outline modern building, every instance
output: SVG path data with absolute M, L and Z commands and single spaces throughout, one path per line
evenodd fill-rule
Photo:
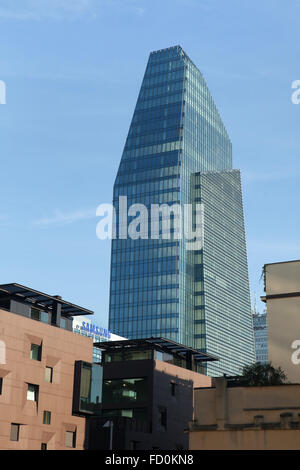
M 268 324 L 268 356 L 273 365 L 282 368 L 286 374 L 289 381 L 293 383 L 300 383 L 300 277 L 300 260 L 291 261 L 267 264 L 264 267 L 265 291 L 265 296 L 261 298 L 266 304 Z
M 260 362 L 262 364 L 268 363 L 268 340 L 267 317 L 266 313 L 261 314 L 259 313 L 253 313 L 253 323 L 254 337 L 256 356 L 256 362 Z
M 114 185 L 113 201 L 116 212 L 115 225 L 115 237 L 112 241 L 109 328 L 119 335 L 129 338 L 165 337 L 171 340 L 218 356 L 221 361 L 207 364 L 206 373 L 210 375 L 240 374 L 243 366 L 255 361 L 250 300 L 240 172 L 232 169 L 232 146 L 226 130 L 202 74 L 179 45 L 151 53 L 148 62 Z M 188 237 L 178 237 L 179 231 L 175 227 L 176 216 L 171 217 L 171 238 L 164 237 L 164 220 L 159 216 L 158 231 L 143 226 L 138 239 L 128 237 L 127 226 L 134 218 L 124 211 L 123 197 L 128 205 L 143 204 L 150 214 L 154 205 L 193 204 L 192 220 L 197 223 L 197 204 L 202 204 L 201 235 L 203 243 L 197 250 L 191 248 Z
M 108 342 L 102 342 L 97 345 L 103 352 L 103 375 L 102 416 L 89 419 L 89 449 L 140 450 L 151 450 L 188 449 L 188 437 L 185 431 L 188 427 L 188 423 L 193 417 L 193 387 L 211 387 L 211 378 L 202 374 L 206 362 L 218 360 L 213 356 L 162 338 L 143 339 Z
M 53 296 L 16 284 L 0 285 L 0 450 L 64 450 L 85 448 L 86 416 L 93 414 L 101 402 L 102 370 L 92 363 L 92 354 L 93 344 L 92 339 L 73 334 L 72 321 L 76 315 L 89 315 L 94 312 L 68 302 L 57 296 Z M 80 395 L 75 386 L 80 381 L 83 406 L 79 404 Z M 77 375 L 78 364 L 86 368 L 82 377 Z
M 189 450 L 300 450 L 300 385 L 295 384 L 271 386 L 240 386 L 223 378 L 219 377 L 213 380 L 213 386 L 209 388 L 199 388 L 194 391 L 194 401 L 195 411 L 194 418 L 189 427 Z
M 85 336 L 92 338 L 93 343 L 106 342 L 107 340 L 114 341 L 121 340 L 126 338 L 121 337 L 112 333 L 107 329 L 97 325 L 90 319 L 84 316 L 77 316 L 73 321 L 73 332 Z M 101 350 L 97 347 L 93 347 L 93 362 L 97 363 L 101 361 Z

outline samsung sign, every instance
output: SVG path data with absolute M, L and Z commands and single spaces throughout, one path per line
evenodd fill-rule
M 97 326 L 94 324 L 83 321 L 80 327 L 79 328 L 83 331 L 85 331 L 91 334 L 98 335 L 105 338 L 110 339 L 111 337 L 111 333 L 107 329 L 101 328 Z

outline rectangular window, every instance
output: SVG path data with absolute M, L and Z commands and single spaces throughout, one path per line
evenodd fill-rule
M 51 423 L 51 411 L 46 411 L 46 409 L 43 413 L 43 424 L 45 424 L 50 425 Z
M 48 366 L 46 366 L 45 371 L 45 381 L 49 383 L 52 383 L 53 377 L 53 368 Z
M 0 377 L 0 396 L 2 393 L 3 379 L 4 378 Z
M 171 395 L 174 396 L 176 395 L 176 383 L 174 382 L 170 382 Z
M 28 382 L 27 396 L 27 400 L 29 401 L 33 401 L 38 402 L 38 400 L 39 386 L 34 384 L 29 384 Z
M 113 403 L 117 404 L 122 403 L 132 403 L 130 402 L 138 403 L 138 402 L 142 403 L 147 401 L 147 378 L 129 378 L 127 379 L 120 379 L 104 380 L 103 385 L 103 403 Z
M 47 450 L 47 443 L 41 443 L 41 450 L 45 450 L 43 451 Z
M 31 319 L 33 319 L 39 321 L 40 321 L 40 310 L 39 310 L 35 308 L 31 308 Z
M 164 408 L 160 408 L 159 411 L 159 415 L 160 425 L 164 428 L 166 429 L 167 427 L 167 410 Z
M 37 360 L 37 361 L 41 361 L 42 351 L 42 347 L 41 345 L 31 344 L 30 355 L 30 359 Z
M 130 443 L 130 450 L 137 450 L 138 445 L 138 441 L 135 441 L 131 440 Z
M 42 311 L 41 313 L 40 320 L 42 322 L 48 324 L 49 322 L 49 316 L 47 312 Z
M 65 436 L 65 446 L 69 448 L 75 448 L 76 446 L 76 432 L 66 431 Z
M 133 408 L 131 409 L 118 409 L 102 410 L 102 416 L 106 418 L 117 417 L 124 417 L 133 419 L 137 421 L 142 421 L 146 423 L 148 422 L 147 408 Z
M 20 424 L 18 424 L 12 423 L 11 426 L 10 440 L 13 441 L 19 441 L 19 438 Z

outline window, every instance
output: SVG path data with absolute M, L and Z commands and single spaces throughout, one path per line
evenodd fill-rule
M 76 432 L 66 431 L 65 438 L 65 446 L 71 448 L 75 448 L 76 446 Z
M 19 441 L 19 438 L 20 424 L 11 423 L 11 429 L 10 440 L 13 441 Z
M 131 378 L 129 379 L 120 379 L 104 380 L 103 385 L 103 403 L 120 403 L 143 402 L 147 401 L 147 378 Z
M 3 379 L 4 378 L 0 377 L 0 396 L 2 393 Z
M 42 311 L 41 313 L 40 320 L 42 322 L 48 324 L 49 322 L 49 316 L 47 312 Z
M 41 443 L 41 450 L 47 450 L 47 443 Z
M 131 418 L 137 421 L 142 421 L 146 423 L 147 423 L 148 418 L 147 413 L 147 409 L 145 408 L 133 408 L 131 409 L 111 409 L 107 410 L 103 409 L 102 412 L 102 416 L 106 418 L 119 417 Z
M 45 381 L 49 383 L 52 383 L 53 377 L 53 368 L 48 366 L 46 366 L 45 371 Z
M 167 427 L 167 410 L 164 408 L 160 408 L 159 411 L 159 421 L 161 426 L 166 429 Z
M 43 413 L 43 424 L 45 424 L 50 425 L 51 423 L 51 411 L 46 411 L 46 409 Z
M 31 308 L 31 319 L 33 319 L 39 321 L 40 321 L 40 312 L 41 314 L 40 310 L 39 310 L 35 308 Z
M 171 395 L 174 396 L 176 395 L 176 383 L 174 382 L 170 382 L 170 385 Z
M 27 400 L 29 401 L 33 401 L 38 402 L 38 400 L 39 386 L 34 384 L 28 384 L 27 395 Z
M 137 450 L 138 444 L 140 442 L 132 440 L 130 442 L 130 450 Z
M 31 344 L 30 355 L 30 359 L 37 360 L 37 361 L 41 361 L 42 350 L 42 346 L 41 345 Z

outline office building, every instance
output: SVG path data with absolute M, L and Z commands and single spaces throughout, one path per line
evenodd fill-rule
M 148 62 L 114 185 L 113 202 L 116 211 L 115 224 L 115 236 L 112 240 L 109 329 L 124 337 L 131 338 L 164 337 L 187 346 L 218 356 L 220 361 L 207 364 L 206 373 L 210 375 L 240 374 L 243 366 L 255 361 L 252 324 L 240 173 L 232 168 L 232 146 L 228 135 L 202 74 L 181 48 L 177 46 L 151 53 Z M 203 207 L 202 240 L 205 244 L 192 251 L 188 237 L 179 237 L 175 226 L 176 216 L 171 217 L 170 238 L 164 237 L 163 220 L 160 216 L 157 232 L 150 230 L 150 225 L 142 228 L 139 239 L 127 237 L 127 224 L 134 220 L 129 212 L 127 221 L 120 206 L 120 197 L 127 197 L 127 205 L 142 204 L 150 214 L 154 204 L 178 204 L 183 208 L 187 204 L 193 204 L 193 218 L 197 213 L 197 203 Z
M 52 450 L 85 449 L 86 417 L 99 410 L 99 402 L 101 402 L 102 370 L 92 363 L 92 340 L 83 336 L 75 335 L 72 330 L 72 319 L 78 315 L 90 315 L 94 312 L 68 302 L 57 296 L 53 296 L 16 284 L 0 285 L 0 450 Z M 85 373 L 78 377 L 75 369 L 78 363 L 85 368 Z M 75 383 L 81 383 L 81 404 L 79 392 L 74 393 Z
M 89 449 L 138 450 L 151 450 L 188 449 L 188 436 L 185 432 L 188 426 L 188 422 L 193 419 L 193 387 L 211 387 L 211 378 L 202 374 L 205 362 L 215 362 L 217 358 L 199 351 L 162 338 L 148 338 L 148 339 L 102 342 L 97 345 L 103 352 L 102 360 L 103 374 L 102 416 L 89 419 Z
M 291 261 L 266 264 L 264 267 L 265 295 L 261 298 L 266 304 L 268 327 L 268 358 L 275 367 L 281 367 L 287 375 L 287 379 L 293 383 L 300 383 L 300 276 L 300 260 Z
M 263 386 L 241 386 L 237 381 L 219 377 L 214 379 L 212 387 L 195 389 L 194 393 L 195 415 L 189 426 L 189 450 L 300 450 L 300 385 L 290 384 Z
M 268 361 L 268 341 L 267 318 L 267 314 L 265 313 L 261 314 L 257 313 L 253 313 L 253 323 L 254 337 L 256 356 L 256 361 L 262 364 L 266 364 Z

